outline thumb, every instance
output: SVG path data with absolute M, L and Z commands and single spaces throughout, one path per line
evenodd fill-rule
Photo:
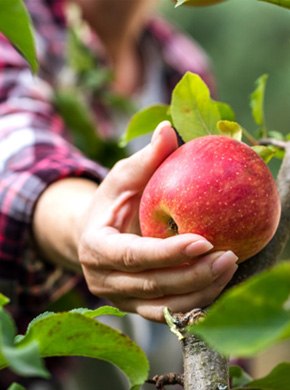
M 172 152 L 178 148 L 178 143 L 176 134 L 170 122 L 168 121 L 163 121 L 158 125 L 153 134 L 150 144 L 131 156 L 118 162 L 112 169 L 107 178 L 107 185 L 111 184 L 117 193 L 128 190 L 139 191 L 143 189 L 152 175 L 159 166 Z

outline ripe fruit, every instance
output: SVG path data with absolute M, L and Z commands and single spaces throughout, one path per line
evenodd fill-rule
M 184 5 L 193 6 L 203 6 L 216 4 L 222 2 L 226 0 L 189 0 L 184 3 Z M 175 2 L 177 1 L 175 0 L 174 0 Z
M 258 154 L 247 145 L 229 137 L 216 135 L 210 135 L 192 140 L 183 145 L 170 155 L 155 172 L 149 181 L 142 196 L 140 206 L 140 223 L 142 235 L 163 238 L 181 233 L 197 233 L 208 239 L 214 246 L 214 250 L 226 250 L 230 249 L 235 252 L 241 262 L 257 253 L 270 241 L 276 230 L 280 215 L 280 201 L 275 182 L 270 171 Z

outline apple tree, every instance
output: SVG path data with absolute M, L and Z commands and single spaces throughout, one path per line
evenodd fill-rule
M 250 357 L 270 346 L 290 337 L 290 266 L 286 261 L 276 265 L 289 238 L 290 230 L 290 136 L 270 131 L 266 125 L 263 105 L 267 76 L 261 75 L 251 96 L 251 110 L 256 129 L 255 136 L 239 123 L 234 111 L 229 104 L 214 100 L 210 95 L 207 87 L 197 75 L 187 73 L 175 87 L 170 105 L 154 105 L 132 116 L 128 128 L 121 141 L 123 147 L 135 137 L 152 131 L 160 121 L 167 119 L 171 121 L 183 142 L 208 134 L 220 134 L 235 138 L 250 145 L 267 164 L 272 157 L 281 161 L 277 182 L 282 208 L 279 226 L 273 238 L 260 252 L 241 264 L 227 291 L 209 308 L 202 310 L 197 308 L 188 313 L 172 313 L 166 308 L 164 314 L 169 327 L 182 343 L 184 354 L 184 374 L 163 374 L 148 380 L 148 361 L 143 351 L 127 337 L 97 321 L 97 316 L 106 315 L 122 316 L 126 314 L 107 306 L 96 310 L 80 309 L 59 313 L 45 312 L 31 322 L 25 335 L 18 335 L 13 319 L 4 308 L 9 299 L 0 294 L 0 368 L 9 367 L 17 373 L 27 376 L 34 375 L 49 377 L 42 359 L 49 356 L 85 356 L 107 360 L 121 368 L 127 376 L 132 389 L 138 389 L 146 381 L 161 389 L 168 384 L 182 384 L 186 390 L 223 390 L 236 389 L 285 390 L 290 388 L 290 363 L 283 363 L 273 369 L 266 377 L 254 380 L 238 366 L 229 366 L 229 356 Z M 33 38 L 33 30 L 29 16 L 21 0 L 0 0 L 0 29 L 22 53 L 29 63 L 33 71 L 37 72 L 37 62 Z M 91 158 L 96 151 L 107 150 L 108 145 L 102 145 L 100 150 L 99 140 L 94 138 L 89 113 L 81 101 L 73 100 L 68 96 L 58 94 L 55 101 L 64 117 L 69 110 L 76 112 L 76 119 L 87 129 L 91 142 L 82 145 L 85 150 L 93 145 L 94 149 L 87 149 L 87 153 Z M 215 0 L 176 0 L 176 6 L 213 4 L 221 1 Z M 286 8 L 290 8 L 290 0 L 261 0 Z M 129 110 L 129 104 L 115 96 L 111 100 Z M 109 75 L 101 74 L 97 79 L 100 85 Z M 10 388 L 16 390 L 21 388 L 14 384 Z M 118 145 L 109 145 L 116 150 Z

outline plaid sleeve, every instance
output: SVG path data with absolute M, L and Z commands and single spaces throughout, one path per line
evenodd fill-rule
M 101 180 L 106 173 L 105 169 L 84 157 L 68 140 L 63 122 L 50 103 L 52 92 L 52 85 L 41 77 L 32 75 L 26 63 L 5 37 L 0 36 L 0 291 L 7 294 L 15 303 L 21 304 L 23 308 L 29 308 L 33 301 L 37 307 L 40 301 L 46 302 L 53 296 L 59 295 L 56 291 L 71 288 L 75 276 L 66 274 L 52 265 L 38 260 L 32 250 L 28 248 L 32 215 L 35 204 L 40 195 L 51 182 L 70 176 L 85 177 L 95 181 Z M 45 58 L 42 42 L 38 41 L 42 47 L 41 58 Z M 49 57 L 48 50 L 45 55 Z

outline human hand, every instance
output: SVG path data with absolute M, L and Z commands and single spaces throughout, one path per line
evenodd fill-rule
M 138 211 L 140 199 L 144 188 L 150 177 L 163 160 L 178 147 L 175 133 L 169 122 L 162 122 L 154 132 L 151 143 L 139 152 L 117 163 L 96 191 L 82 223 L 78 255 L 89 290 L 95 295 L 107 298 L 121 310 L 138 313 L 145 318 L 156 321 L 164 321 L 163 309 L 166 305 L 174 312 L 185 312 L 197 307 L 203 307 L 211 303 L 230 280 L 237 268 L 237 258 L 231 251 L 207 253 L 214 247 L 206 240 L 197 234 L 184 234 L 163 239 L 139 236 Z

